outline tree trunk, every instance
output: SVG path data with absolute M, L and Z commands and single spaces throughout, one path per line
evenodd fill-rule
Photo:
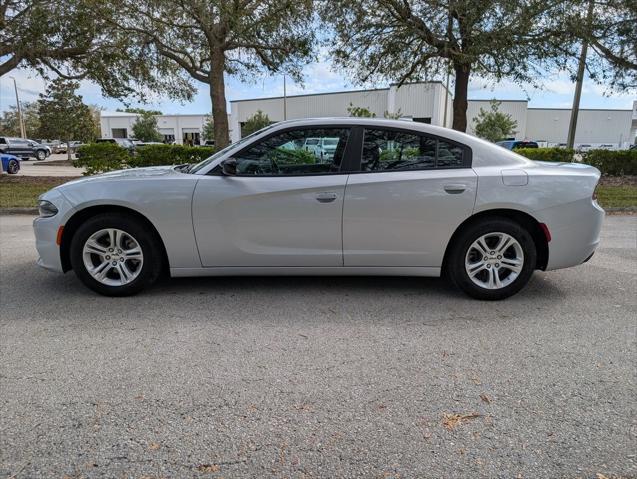
M 211 68 L 209 77 L 210 89 L 210 95 L 212 104 L 213 122 L 215 146 L 218 149 L 223 148 L 229 144 L 229 130 L 225 91 L 224 73 L 225 69 L 225 53 L 222 51 L 213 51 L 211 54 Z
M 452 128 L 457 131 L 466 132 L 467 124 L 467 107 L 468 87 L 470 72 L 470 65 L 454 63 L 455 79 L 453 106 L 453 123 Z
M 72 160 L 72 156 L 70 144 L 70 140 L 68 140 L 66 141 L 67 147 L 67 157 L 68 161 L 70 161 Z

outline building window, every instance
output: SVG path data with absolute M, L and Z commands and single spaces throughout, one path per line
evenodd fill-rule
M 112 128 L 111 132 L 112 134 L 112 138 L 128 138 L 127 129 L 125 128 Z

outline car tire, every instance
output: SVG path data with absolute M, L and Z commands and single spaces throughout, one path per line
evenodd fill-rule
M 108 296 L 127 296 L 135 294 L 154 283 L 162 272 L 163 256 L 160 240 L 154 232 L 143 222 L 131 216 L 114 213 L 105 213 L 93 217 L 84 222 L 74 234 L 70 246 L 70 255 L 71 265 L 77 276 L 86 286 L 98 293 Z
M 36 153 L 36 160 L 41 161 L 45 160 L 47 156 L 46 151 L 44 150 L 37 150 Z
M 7 168 L 7 173 L 10 174 L 16 174 L 18 173 L 20 169 L 20 165 L 18 161 L 19 160 L 12 159 L 8 161 Z
M 535 269 L 537 258 L 536 246 L 530 233 L 519 224 L 507 218 L 486 218 L 467 227 L 455 238 L 446 266 L 446 273 L 452 283 L 471 297 L 482 300 L 501 300 L 516 294 L 527 284 Z

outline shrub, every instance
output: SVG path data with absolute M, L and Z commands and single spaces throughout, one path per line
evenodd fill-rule
M 125 168 L 128 161 L 131 157 L 126 149 L 112 143 L 97 143 L 95 144 L 82 145 L 78 150 L 78 158 L 73 161 L 74 167 L 86 167 L 85 175 L 91 175 Z
M 212 147 L 194 147 L 179 145 L 148 145 L 138 147 L 132 155 L 124 148 L 112 143 L 99 143 L 95 144 L 84 145 L 78 149 L 79 158 L 74 161 L 74 166 L 86 168 L 86 175 L 92 175 L 120 169 L 128 168 L 169 165 L 198 162 L 211 156 L 216 150 Z
M 618 151 L 597 149 L 599 150 L 591 150 L 583 154 L 580 162 L 596 167 L 601 171 L 602 175 L 611 176 L 637 175 L 637 150 L 622 150 Z M 528 148 L 526 149 L 516 149 L 515 152 L 524 156 L 532 160 L 541 161 L 566 162 L 570 162 L 574 161 L 574 151 L 561 148 Z
M 517 153 L 529 159 L 537 161 L 560 162 L 572 162 L 574 157 L 574 150 L 562 148 L 521 148 L 513 150 Z
M 199 147 L 179 145 L 145 145 L 137 148 L 136 153 L 128 162 L 128 167 L 140 167 L 155 166 L 172 165 L 197 162 L 201 161 L 212 155 L 215 151 L 215 147 Z
M 603 175 L 612 176 L 637 175 L 637 150 L 622 150 L 618 151 L 606 150 L 591 150 L 583 156 L 582 162 L 588 164 L 597 168 L 601 171 Z

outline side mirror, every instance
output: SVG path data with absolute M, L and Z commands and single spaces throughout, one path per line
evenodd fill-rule
M 222 169 L 222 174 L 225 176 L 233 176 L 237 174 L 237 160 L 233 158 L 227 158 L 221 163 Z

